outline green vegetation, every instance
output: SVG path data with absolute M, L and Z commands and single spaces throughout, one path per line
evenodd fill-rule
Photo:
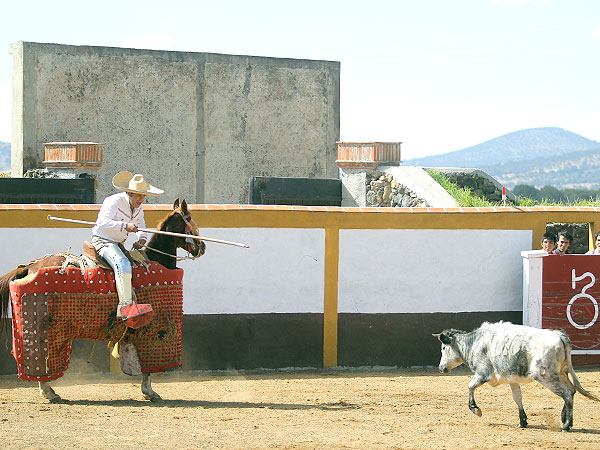
M 462 207 L 472 207 L 501 206 L 501 203 L 495 202 L 491 202 L 478 196 L 472 194 L 471 189 L 460 187 L 456 184 L 452 182 L 443 174 L 431 169 L 427 169 L 428 174 L 446 190 L 457 202 Z
M 591 206 L 600 207 L 600 191 L 570 189 L 560 190 L 552 186 L 545 186 L 540 189 L 527 185 L 517 185 L 512 191 L 516 198 L 515 205 L 524 207 L 537 206 Z M 470 189 L 461 187 L 451 181 L 443 174 L 432 169 L 427 169 L 428 174 L 445 189 L 457 202 L 462 207 L 491 207 L 502 206 L 502 202 L 492 202 L 477 196 L 472 193 Z
M 536 200 L 528 197 L 517 197 L 517 201 L 516 205 L 525 207 L 532 206 L 576 206 L 574 207 L 583 206 L 587 206 L 600 207 L 600 198 L 591 199 L 593 198 L 586 199 L 577 198 L 571 201 L 556 201 L 544 198 L 540 200 Z
M 534 202 L 535 205 L 558 205 L 581 206 L 600 206 L 600 190 L 572 189 L 568 189 L 560 190 L 552 186 L 545 186 L 538 189 L 532 185 L 516 185 L 512 191 L 515 195 L 524 201 Z M 532 206 L 528 205 L 520 203 L 521 206 Z

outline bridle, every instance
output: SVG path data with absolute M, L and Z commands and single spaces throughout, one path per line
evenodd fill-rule
M 194 239 L 190 238 L 185 238 L 186 245 L 185 249 L 184 247 L 177 247 L 182 248 L 188 253 L 188 256 L 183 256 L 181 257 L 175 254 L 175 255 L 150 247 L 144 245 L 144 248 L 166 256 L 173 257 L 176 261 L 189 260 L 194 260 L 202 256 L 201 254 L 197 256 L 192 256 L 191 249 L 194 244 Z M 183 212 L 177 209 L 176 213 L 179 214 L 182 219 L 186 225 L 184 233 L 187 235 L 194 235 L 193 232 L 194 229 L 190 222 L 191 220 L 191 213 L 183 214 Z

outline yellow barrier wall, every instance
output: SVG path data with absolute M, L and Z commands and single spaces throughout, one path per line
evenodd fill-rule
M 323 367 L 337 366 L 339 231 L 345 229 L 465 229 L 532 230 L 532 248 L 539 248 L 540 240 L 549 222 L 590 223 L 590 236 L 600 229 L 599 208 L 591 207 L 469 208 L 357 208 L 257 205 L 190 205 L 194 219 L 201 228 L 316 228 L 325 230 L 325 282 L 323 296 L 324 307 L 323 354 Z M 90 221 L 95 221 L 100 205 L 0 205 L 0 228 L 69 228 L 82 226 L 48 220 L 47 215 Z M 145 216 L 148 227 L 154 227 L 171 209 L 171 205 L 145 205 Z

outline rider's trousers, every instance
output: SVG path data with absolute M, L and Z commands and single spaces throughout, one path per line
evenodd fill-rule
M 132 303 L 132 270 L 130 262 L 121 250 L 118 244 L 94 236 L 92 242 L 98 253 L 113 269 L 115 276 L 115 281 L 119 300 L 119 304 L 117 310 L 117 317 L 121 317 L 120 310 L 122 307 Z

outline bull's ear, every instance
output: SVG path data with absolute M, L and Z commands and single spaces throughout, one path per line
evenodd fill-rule
M 188 209 L 187 204 L 185 200 L 182 200 L 181 205 L 181 209 L 184 215 L 187 215 L 188 213 Z
M 452 336 L 448 333 L 446 332 L 442 332 L 439 336 L 438 338 L 443 344 L 450 345 L 453 340 L 454 340 Z
M 176 198 L 173 205 L 173 210 L 177 209 L 179 206 L 180 201 L 179 198 Z

